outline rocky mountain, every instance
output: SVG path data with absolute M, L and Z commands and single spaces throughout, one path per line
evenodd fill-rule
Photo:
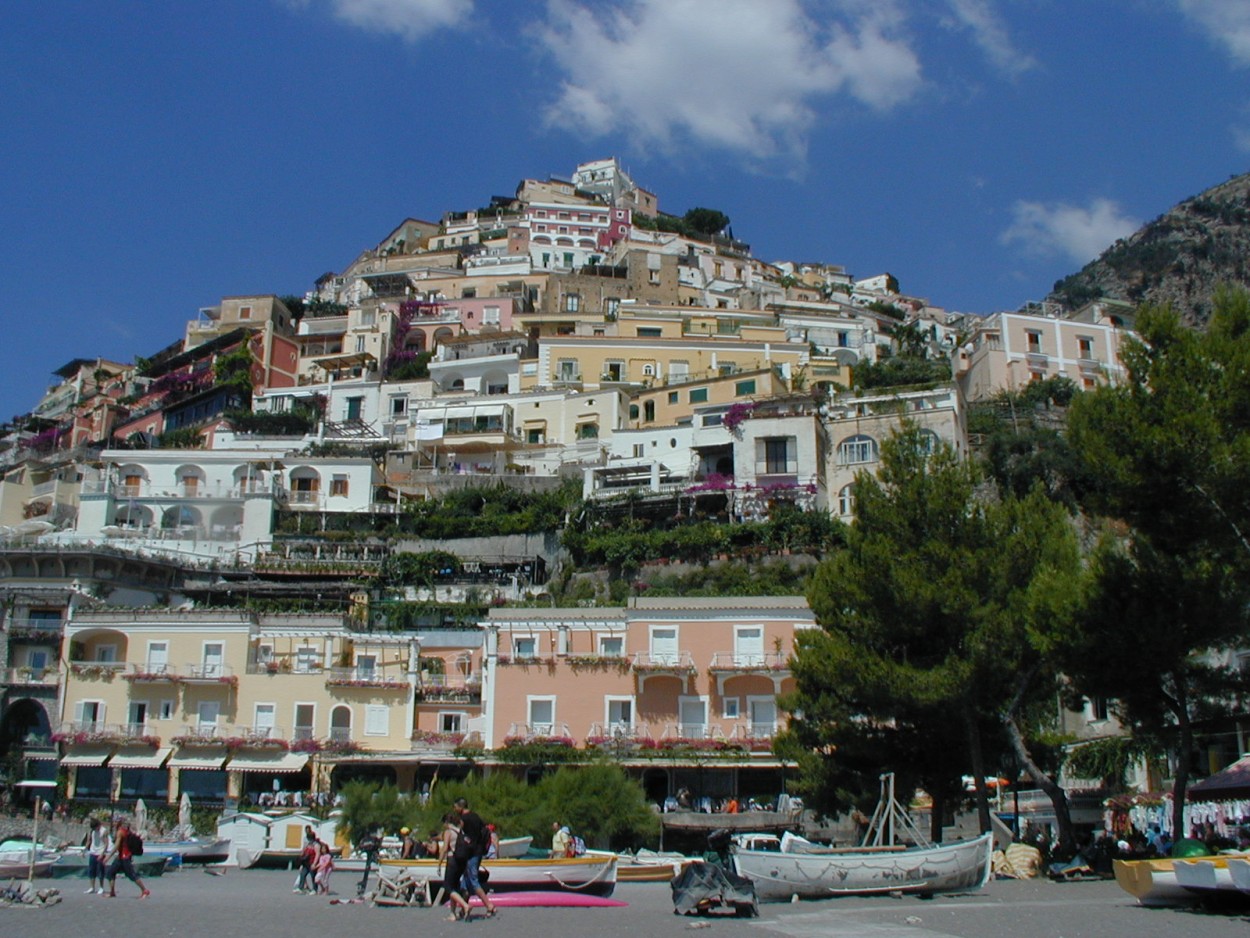
M 1050 298 L 1073 308 L 1100 297 L 1125 300 L 1138 304 L 1171 304 L 1189 324 L 1202 327 L 1210 316 L 1212 294 L 1221 283 L 1250 287 L 1250 174 L 1236 176 L 1181 203 L 1112 246 L 1082 270 L 1056 283 Z

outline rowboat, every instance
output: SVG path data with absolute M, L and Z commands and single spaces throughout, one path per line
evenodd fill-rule
M 82 848 L 71 848 L 59 857 L 51 867 L 49 875 L 55 878 L 63 878 L 86 877 L 89 869 L 88 859 Z M 148 878 L 163 875 L 171 858 L 167 855 L 149 855 L 145 850 L 144 854 L 132 858 L 136 874 L 141 878 Z
M 31 863 L 29 859 L 21 861 L 9 860 L 0 860 L 0 880 L 19 879 L 26 879 L 31 873 Z M 52 869 L 57 861 L 46 859 L 35 860 L 33 868 L 33 876 L 40 878 L 52 876 Z
M 211 838 L 205 837 L 166 841 L 144 841 L 145 855 L 159 855 L 167 857 L 180 857 L 182 863 L 218 863 L 227 860 L 230 854 L 231 841 L 227 838 Z
M 975 890 L 982 888 L 989 879 L 993 836 L 987 833 L 968 841 L 902 849 L 890 848 L 868 848 L 836 853 L 788 853 L 735 846 L 731 854 L 736 871 L 753 882 L 761 901 L 786 901 L 796 895 L 800 898 L 825 898 L 838 895 L 907 892 L 926 894 Z
M 988 832 L 970 840 L 930 845 L 894 799 L 892 774 L 882 775 L 882 797 L 863 843 L 856 848 L 819 848 L 805 840 L 790 838 L 790 845 L 810 852 L 784 851 L 781 838 L 759 833 L 737 835 L 730 849 L 734 870 L 754 884 L 758 898 L 763 901 L 784 901 L 793 898 L 825 898 L 839 895 L 908 892 L 927 895 L 981 889 L 990 878 L 993 836 Z M 901 826 L 915 840 L 915 847 L 894 844 L 895 830 Z
M 503 858 L 484 861 L 481 868 L 489 873 L 489 886 L 494 891 L 505 892 L 539 890 L 558 890 L 610 897 L 617 882 L 617 858 L 615 854 L 589 855 L 571 858 Z M 432 879 L 441 879 L 442 867 L 436 859 L 382 859 L 379 866 L 391 873 L 395 867 L 407 868 L 417 875 Z
M 617 855 L 617 882 L 669 882 L 691 863 L 700 863 L 702 859 L 692 858 L 676 853 L 661 853 L 645 850 L 640 850 L 635 853 L 623 853 Z M 587 851 L 594 854 L 599 851 Z

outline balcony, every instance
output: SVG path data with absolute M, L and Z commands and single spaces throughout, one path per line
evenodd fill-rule
M 333 667 L 326 670 L 325 683 L 327 687 L 340 688 L 360 688 L 394 690 L 407 690 L 411 685 L 404 675 L 395 673 L 389 675 L 379 670 L 348 667 Z
M 430 751 L 450 753 L 461 746 L 478 748 L 482 747 L 483 743 L 480 733 L 473 731 L 467 733 L 418 730 L 411 735 L 411 747 L 413 751 Z
M 721 651 L 714 654 L 708 671 L 716 679 L 718 694 L 723 694 L 725 681 L 733 677 L 755 675 L 769 677 L 774 682 L 774 693 L 780 693 L 781 682 L 791 676 L 789 655 L 781 652 L 735 652 Z
M 596 748 L 612 752 L 623 753 L 652 744 L 652 740 L 646 728 L 631 722 L 593 723 L 585 741 L 587 748 Z
M 741 744 L 750 751 L 771 751 L 772 743 L 779 730 L 775 722 L 740 722 L 733 725 L 729 736 L 730 740 Z
M 481 700 L 481 674 L 459 675 L 461 674 L 446 675 L 430 674 L 422 677 L 416 691 L 418 699 L 428 701 L 476 702 Z
M 238 677 L 234 674 L 232 666 L 219 663 L 186 664 L 177 677 L 180 682 L 193 685 L 226 685 L 236 689 L 238 684 Z
M 16 687 L 31 688 L 46 688 L 53 689 L 59 686 L 61 679 L 61 673 L 58 667 L 48 667 L 38 668 L 27 666 L 8 668 L 0 672 L 0 683 Z
M 175 744 L 185 746 L 225 746 L 231 736 L 230 727 L 224 724 L 204 722 L 184 725 L 178 735 L 172 739 Z
M 647 678 L 654 677 L 676 677 L 684 683 L 693 678 L 697 671 L 691 652 L 682 651 L 669 653 L 636 652 L 632 659 L 631 666 L 641 690 Z
M 9 620 L 8 629 L 10 639 L 28 643 L 33 642 L 60 642 L 64 625 L 64 619 L 34 619 L 24 618 Z
M 314 509 L 319 507 L 321 502 L 319 491 L 293 490 L 286 493 L 286 500 L 289 506 L 295 506 Z
M 567 722 L 547 722 L 523 723 L 515 722 L 510 724 L 509 731 L 504 741 L 504 746 L 515 745 L 544 744 L 561 745 L 570 747 L 574 745 Z
M 160 739 L 153 725 L 145 723 L 135 723 L 119 724 L 94 721 L 63 722 L 53 737 L 54 741 L 77 745 L 90 744 L 111 744 L 144 743 L 151 745 L 159 745 Z
M 127 671 L 121 675 L 124 680 L 134 683 L 164 683 L 171 684 L 178 683 L 181 678 L 174 667 L 164 663 L 150 663 L 146 665 L 130 664 Z
M 88 680 L 95 680 L 112 681 L 116 674 L 124 670 L 127 666 L 125 662 L 113 661 L 70 660 L 69 665 L 69 671 L 73 677 Z

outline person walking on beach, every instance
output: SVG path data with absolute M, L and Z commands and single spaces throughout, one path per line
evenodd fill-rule
M 108 870 L 109 888 L 108 898 L 116 897 L 116 879 L 119 872 L 123 874 L 142 890 L 139 899 L 148 899 L 151 894 L 136 873 L 133 862 L 138 836 L 133 834 L 128 821 L 123 818 L 118 824 L 113 848 L 114 858 Z
M 455 810 L 444 815 L 444 831 L 439 853 L 444 870 L 442 889 L 451 905 L 451 912 L 447 921 L 470 920 L 471 908 L 467 900 L 461 892 L 465 868 L 466 855 L 464 849 L 457 849 L 461 838 L 461 818 Z
M 471 810 L 467 799 L 461 797 L 454 802 L 454 806 L 460 817 L 461 823 L 461 837 L 457 845 L 465 859 L 464 884 L 467 892 L 477 896 L 482 902 L 488 917 L 495 917 L 496 909 L 480 882 L 480 865 L 490 845 L 490 834 L 480 816 Z
M 92 818 L 89 823 L 89 830 L 84 840 L 84 846 L 88 862 L 89 888 L 85 892 L 103 895 L 106 873 L 105 858 L 109 851 L 109 840 L 107 832 L 98 819 Z
M 317 858 L 318 853 L 317 846 L 318 840 L 312 826 L 305 826 L 305 840 L 299 859 L 299 874 L 293 892 L 302 893 L 312 891 L 314 876 L 313 865 Z

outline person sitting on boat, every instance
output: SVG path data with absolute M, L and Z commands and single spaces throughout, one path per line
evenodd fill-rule
M 416 840 L 411 834 L 410 828 L 405 826 L 400 828 L 401 844 L 400 855 L 400 859 L 414 859 L 416 856 L 416 850 L 417 844 Z
M 557 821 L 552 823 L 553 834 L 550 854 L 551 858 L 563 858 L 567 856 L 571 837 L 571 833 L 570 828 L 561 824 Z

